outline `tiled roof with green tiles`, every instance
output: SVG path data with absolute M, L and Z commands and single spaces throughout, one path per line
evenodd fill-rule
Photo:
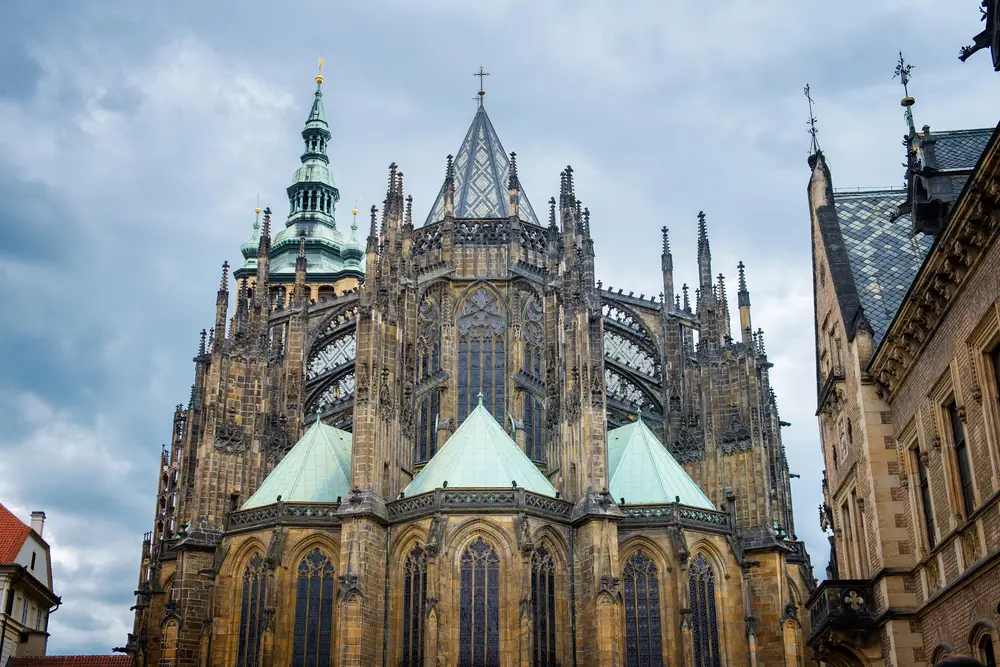
M 711 501 L 672 456 L 640 418 L 636 422 L 608 431 L 609 480 L 609 490 L 616 501 L 623 499 L 628 504 L 655 504 L 679 502 L 684 505 L 706 509 L 716 509 Z
M 481 395 L 479 404 L 404 490 L 404 495 L 408 497 L 444 487 L 446 481 L 448 488 L 510 488 L 514 485 L 535 493 L 555 497 L 556 491 L 552 485 L 497 422 L 483 405 Z
M 273 504 L 280 497 L 283 502 L 336 502 L 338 497 L 346 496 L 350 488 L 352 434 L 329 426 L 317 419 L 306 433 L 291 449 L 272 471 L 254 494 L 247 500 L 241 509 L 248 509 Z

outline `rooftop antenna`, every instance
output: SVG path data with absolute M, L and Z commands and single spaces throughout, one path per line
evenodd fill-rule
M 814 101 L 811 97 L 811 89 L 808 83 L 804 86 L 804 94 L 808 102 L 809 110 L 809 116 L 808 123 L 810 127 L 808 131 L 811 137 L 811 142 L 810 155 L 814 155 L 820 151 L 817 138 L 818 130 L 816 126 L 817 120 L 813 112 L 813 107 Z
M 485 94 L 486 94 L 483 87 L 484 77 L 490 75 L 490 73 L 484 71 L 483 66 L 479 66 L 479 71 L 473 74 L 474 76 L 479 77 L 480 81 L 480 88 L 478 92 L 478 98 L 479 106 L 482 107 L 483 105 Z
M 899 60 L 896 66 L 893 78 L 899 77 L 904 88 L 904 97 L 900 103 L 906 110 L 905 117 L 911 134 L 916 134 L 915 126 L 912 111 L 912 107 L 915 103 L 915 99 L 908 94 L 908 84 L 911 78 L 912 65 L 906 62 L 901 51 L 899 53 Z

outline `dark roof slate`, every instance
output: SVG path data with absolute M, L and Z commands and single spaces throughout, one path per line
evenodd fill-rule
M 932 136 L 936 139 L 935 152 L 938 170 L 971 170 L 975 166 L 986 147 L 995 128 L 932 132 Z
M 835 193 L 836 210 L 854 281 L 865 315 L 874 332 L 874 344 L 878 346 L 909 288 L 933 242 L 933 238 L 922 234 L 913 235 L 910 218 L 906 215 L 892 221 L 893 214 L 905 199 L 905 191 L 901 189 Z

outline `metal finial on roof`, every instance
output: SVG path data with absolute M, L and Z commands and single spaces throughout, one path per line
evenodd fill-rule
M 638 422 L 642 422 L 642 410 L 640 405 L 638 408 L 637 406 L 637 420 Z
M 808 131 L 811 137 L 810 155 L 817 154 L 820 150 L 817 138 L 818 130 L 816 126 L 817 120 L 813 112 L 813 105 L 814 101 L 811 97 L 811 92 L 810 85 L 807 83 L 804 88 L 804 94 L 808 102 L 809 110 L 809 116 L 808 123 L 810 127 Z
M 481 391 L 477 393 L 478 406 L 482 406 L 483 404 L 483 394 Z
M 901 51 L 899 53 L 899 59 L 896 66 L 893 78 L 899 77 L 904 89 L 904 97 L 901 101 L 901 106 L 905 107 L 905 117 L 907 121 L 908 128 L 913 135 L 916 132 L 912 112 L 912 107 L 915 103 L 915 99 L 911 97 L 908 91 L 908 84 L 911 78 L 912 65 L 906 62 Z
M 484 98 L 486 93 L 483 88 L 484 77 L 490 75 L 490 73 L 484 71 L 483 66 L 479 66 L 479 71 L 472 75 L 479 77 L 480 81 L 480 88 L 478 92 L 479 105 L 482 107 Z
M 324 81 L 324 77 L 322 73 L 323 72 L 324 62 L 322 55 L 320 55 L 318 59 L 318 69 L 317 74 L 315 78 L 317 85 L 321 85 Z

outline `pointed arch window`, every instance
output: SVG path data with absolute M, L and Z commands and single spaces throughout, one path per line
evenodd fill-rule
M 264 559 L 257 553 L 244 569 L 241 595 L 240 610 L 239 643 L 237 653 L 237 667 L 259 667 L 261 658 L 261 643 L 265 622 L 264 610 L 267 591 L 268 577 Z
M 532 552 L 531 567 L 532 600 L 534 632 L 534 649 L 533 664 L 537 667 L 555 667 L 556 663 L 555 634 L 556 615 L 555 602 L 555 570 L 553 557 L 545 547 L 539 547 Z
M 719 643 L 714 573 L 709 563 L 702 553 L 693 560 L 690 571 L 690 604 L 692 619 L 695 667 L 722 667 Z
M 499 576 L 499 558 L 494 547 L 479 537 L 462 553 L 460 571 L 460 644 L 459 667 L 498 667 L 500 663 L 499 654 L 499 597 L 500 593 Z
M 623 570 L 623 586 L 624 590 L 626 661 L 627 667 L 662 667 L 663 662 L 658 572 L 654 563 L 644 552 L 639 551 L 627 561 Z
M 292 667 L 302 667 L 329 664 L 331 658 L 335 569 L 330 558 L 323 554 L 317 547 L 300 561 L 297 571 L 296 599 Z
M 424 625 L 425 611 L 427 558 L 423 548 L 417 544 L 409 553 L 404 564 L 403 597 L 403 615 L 402 632 L 403 638 L 402 667 L 421 667 L 424 663 Z
M 544 341 L 544 326 L 542 303 L 534 294 L 526 295 L 523 316 L 523 347 L 522 372 L 530 379 L 542 387 L 543 375 L 542 364 Z M 531 460 L 538 462 L 545 462 L 546 458 L 544 447 L 544 414 L 542 397 L 529 390 L 524 392 L 523 413 L 523 421 L 525 441 L 525 451 Z
M 485 287 L 480 287 L 464 301 L 459 312 L 457 324 L 459 334 L 457 391 L 458 399 L 458 423 L 462 422 L 477 404 L 479 392 L 483 393 L 483 404 L 500 424 L 505 422 L 506 365 L 506 310 L 497 295 Z
M 428 379 L 440 370 L 440 294 L 436 291 L 426 293 L 419 306 L 417 314 L 417 341 L 416 378 L 418 384 Z M 440 410 L 440 389 L 433 389 L 418 397 L 417 402 L 414 454 L 414 464 L 427 462 L 436 452 L 437 438 L 437 423 Z

